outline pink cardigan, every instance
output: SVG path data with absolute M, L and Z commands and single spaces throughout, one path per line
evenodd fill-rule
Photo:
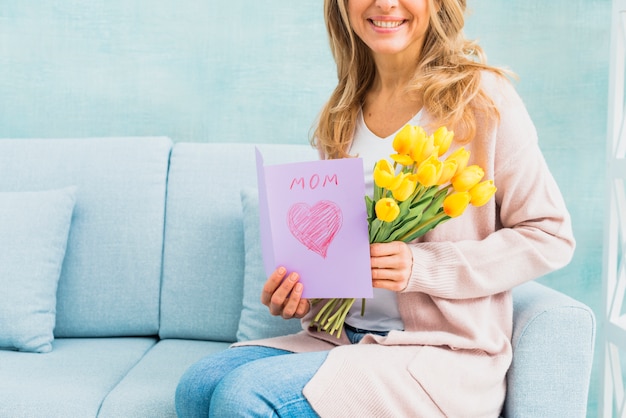
M 500 123 L 479 121 L 477 137 L 465 148 L 471 151 L 470 164 L 477 164 L 485 169 L 485 179 L 493 178 L 498 189 L 494 199 L 481 208 L 471 208 L 462 216 L 439 226 L 416 243 L 410 245 L 413 253 L 413 269 L 407 289 L 398 295 L 399 308 L 405 327 L 405 331 L 392 331 L 387 337 L 367 336 L 359 344 L 350 345 L 344 334 L 340 339 L 306 329 L 316 310 L 311 311 L 303 321 L 304 330 L 298 334 L 251 342 L 299 352 L 332 349 L 326 361 L 304 389 L 304 394 L 321 417 L 375 416 L 380 417 L 498 417 L 505 395 L 505 376 L 511 361 L 512 304 L 510 288 L 565 266 L 571 259 L 575 245 L 569 215 L 558 187 L 549 170 L 538 145 L 536 130 L 520 98 L 508 80 L 485 72 L 482 86 L 495 102 L 500 112 Z

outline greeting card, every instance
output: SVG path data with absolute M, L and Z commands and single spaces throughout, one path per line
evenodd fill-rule
M 364 173 L 362 160 L 356 158 L 303 162 L 265 166 L 261 152 L 257 149 L 256 154 L 262 248 L 265 271 L 268 276 L 279 266 L 298 273 L 304 286 L 303 298 L 372 298 L 372 291 L 367 214 L 364 197 L 365 193 Z

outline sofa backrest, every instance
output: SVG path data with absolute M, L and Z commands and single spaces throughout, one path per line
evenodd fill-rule
M 244 188 L 256 188 L 257 184 L 255 156 L 255 145 L 261 150 L 266 165 L 298 161 L 309 161 L 317 158 L 317 152 L 309 145 L 271 145 L 199 143 L 176 143 L 172 151 L 168 181 L 161 303 L 161 325 L 159 335 L 163 338 L 184 338 L 223 341 L 235 341 L 242 305 L 244 266 L 244 245 L 240 191 Z
M 168 161 L 172 143 L 167 137 L 148 138 L 20 139 L 0 139 L 0 191 L 37 191 L 72 186 L 77 186 L 77 197 L 63 266 L 57 293 L 57 311 L 55 333 L 56 337 L 92 337 L 138 335 L 154 335 L 158 332 L 159 316 L 159 298 L 165 197 Z

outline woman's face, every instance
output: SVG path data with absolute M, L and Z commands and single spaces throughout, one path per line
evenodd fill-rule
M 415 59 L 419 56 L 428 27 L 430 14 L 428 0 L 347 0 L 349 18 L 352 28 L 357 35 L 371 50 L 375 57 L 379 55 L 408 55 Z

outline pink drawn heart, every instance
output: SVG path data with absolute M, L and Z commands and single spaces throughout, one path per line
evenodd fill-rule
M 326 258 L 328 248 L 335 236 L 342 226 L 342 213 L 340 207 L 333 202 L 324 200 L 318 202 L 311 207 L 305 203 L 296 203 L 289 208 L 288 217 L 288 226 L 290 231 L 295 238 L 309 249 Z

